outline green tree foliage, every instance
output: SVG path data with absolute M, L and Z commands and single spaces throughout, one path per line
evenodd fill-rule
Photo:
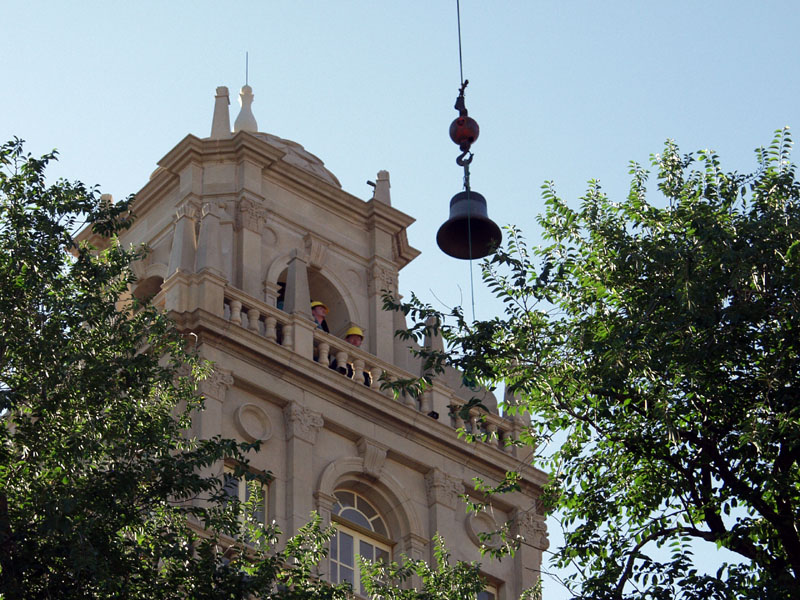
M 517 229 L 509 229 L 507 246 L 484 263 L 484 281 L 504 304 L 504 315 L 489 321 L 468 323 L 458 309 L 453 324 L 441 326 L 449 345 L 447 354 L 424 353 L 432 369 L 448 361 L 489 386 L 503 383 L 533 420 L 526 442 L 541 447 L 556 436 L 561 448 L 538 462 L 552 473 L 546 501 L 565 518 L 566 544 L 555 555 L 556 564 L 577 569 L 569 584 L 577 598 L 800 598 L 800 200 L 788 131 L 782 130 L 769 147 L 757 151 L 758 169 L 751 175 L 725 172 L 713 151 L 683 156 L 672 142 L 652 158 L 659 194 L 646 195 L 648 171 L 633 163 L 630 193 L 622 202 L 612 202 L 593 181 L 577 210 L 569 207 L 549 183 L 544 186 L 543 245 L 531 250 Z M 418 322 L 402 335 L 419 336 L 432 315 L 441 324 L 444 316 L 415 300 L 403 305 L 386 301 Z M 716 545 L 741 557 L 709 574 L 700 569 L 694 553 L 713 552 Z
M 455 565 L 451 565 L 443 538 L 436 536 L 434 540 L 434 553 L 437 565 L 434 569 L 423 560 L 412 560 L 405 557 L 402 563 L 393 562 L 389 564 L 361 561 L 362 584 L 369 597 L 384 600 L 474 600 L 485 588 L 485 584 L 480 574 L 478 564 L 459 561 Z M 416 587 L 402 586 L 401 583 L 411 581 L 415 575 L 420 580 Z M 533 599 L 534 595 L 528 595 L 527 598 Z
M 248 598 L 250 594 L 274 598 L 345 598 L 345 589 L 330 586 L 312 576 L 328 544 L 316 518 L 279 552 L 275 552 L 276 530 L 248 524 L 246 507 L 226 501 L 219 479 L 204 474 L 227 458 L 246 466 L 249 446 L 222 439 L 199 441 L 186 438 L 191 414 L 202 406 L 195 384 L 207 368 L 189 350 L 168 319 L 152 308 L 124 300 L 133 277 L 128 265 L 143 252 L 121 248 L 112 237 L 130 224 L 129 200 L 115 205 L 102 201 L 96 190 L 62 180 L 48 187 L 43 174 L 54 153 L 37 160 L 25 154 L 19 140 L 0 145 L 0 466 L 0 598 L 15 600 L 21 598 Z M 73 234 L 83 222 L 92 223 L 94 232 L 109 239 L 104 251 L 77 244 Z

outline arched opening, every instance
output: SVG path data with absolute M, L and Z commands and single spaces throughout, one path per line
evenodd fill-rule
M 344 299 L 335 286 L 323 275 L 317 269 L 308 269 L 308 281 L 311 301 L 321 301 L 327 306 L 329 310 L 326 320 L 331 334 L 341 338 L 344 333 L 350 326 L 352 318 L 348 310 Z M 286 287 L 286 280 L 288 269 L 284 269 L 278 277 L 277 281 L 278 287 L 277 307 L 282 309 Z

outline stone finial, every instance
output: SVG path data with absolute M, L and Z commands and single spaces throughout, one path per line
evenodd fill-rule
M 235 121 L 234 126 L 234 132 L 245 131 L 255 133 L 259 130 L 251 107 L 254 97 L 251 86 L 246 85 L 241 88 L 239 101 L 241 107 L 240 112 Z
M 216 88 L 215 102 L 210 139 L 226 139 L 231 137 L 230 119 L 228 107 L 230 103 L 229 98 L 229 92 L 227 86 L 220 86 Z
M 389 172 L 385 170 L 378 171 L 375 187 L 374 196 L 375 199 L 388 205 L 391 205 L 390 187 Z

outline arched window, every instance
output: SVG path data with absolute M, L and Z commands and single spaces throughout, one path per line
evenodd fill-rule
M 332 520 L 336 525 L 337 531 L 331 542 L 330 562 L 331 566 L 331 579 L 333 583 L 349 581 L 355 590 L 365 596 L 365 591 L 361 586 L 357 555 L 367 560 L 391 562 L 392 553 L 392 543 L 383 518 L 367 499 L 355 492 L 344 490 L 338 490 L 333 493 L 337 500 L 332 509 Z

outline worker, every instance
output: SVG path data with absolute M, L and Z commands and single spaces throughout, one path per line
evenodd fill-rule
M 351 326 L 345 333 L 344 339 L 349 343 L 357 347 L 360 347 L 363 341 L 364 334 L 362 330 L 357 326 Z
M 362 344 L 364 336 L 363 330 L 357 326 L 352 326 L 344 333 L 344 340 L 355 347 L 360 347 Z M 351 362 L 340 367 L 335 359 L 331 362 L 331 368 L 336 369 L 343 374 L 352 379 L 354 375 L 354 368 Z M 372 378 L 370 373 L 366 369 L 363 373 L 364 381 L 364 385 L 370 387 Z
M 327 333 L 329 333 L 329 329 L 326 321 L 326 317 L 329 311 L 327 306 L 323 302 L 317 301 L 311 301 L 311 310 L 312 316 L 318 327 Z

